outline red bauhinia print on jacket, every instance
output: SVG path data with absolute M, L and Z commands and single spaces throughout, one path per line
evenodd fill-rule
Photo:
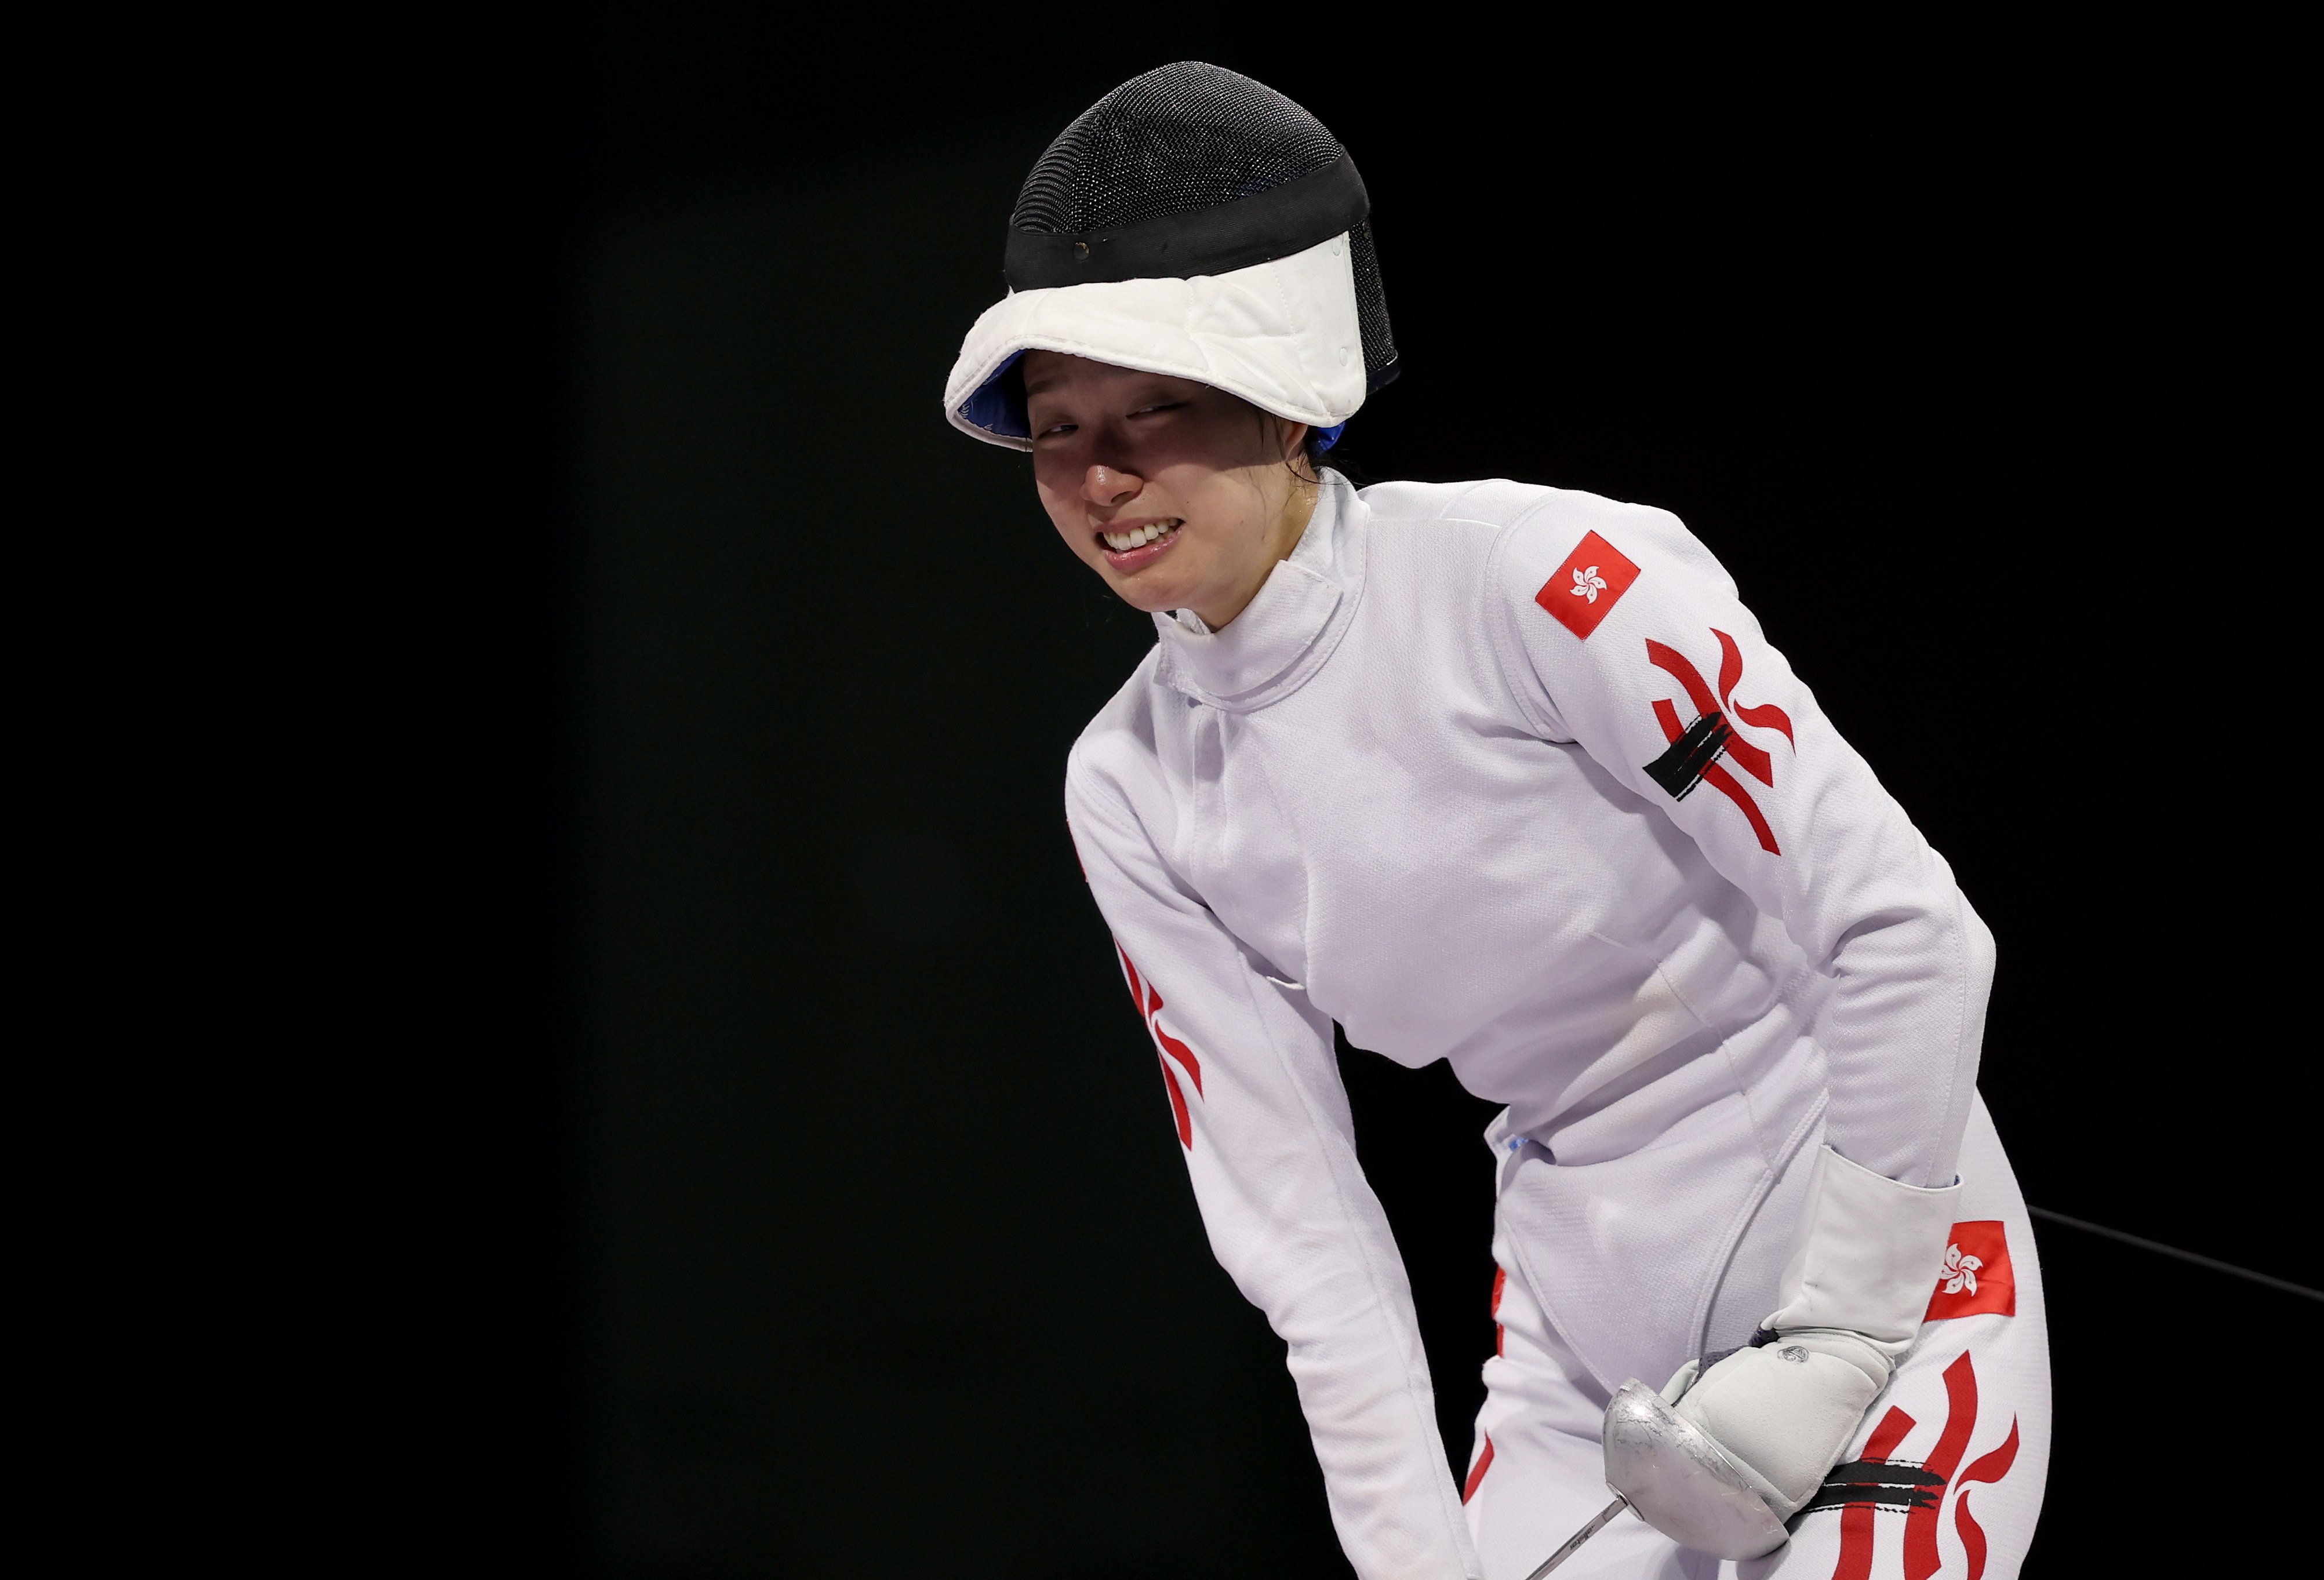
M 1781 854 L 1775 834 L 1748 790 L 1716 759 L 1723 756 L 1770 789 L 1775 785 L 1775 764 L 1770 753 L 1734 732 L 1730 719 L 1757 728 L 1775 730 L 1796 747 L 1792 721 L 1784 709 L 1772 704 L 1736 707 L 1731 694 L 1743 676 L 1743 661 L 1738 644 L 1729 633 L 1712 629 L 1721 651 L 1718 688 L 1714 694 L 1692 662 L 1674 648 L 1650 638 L 1645 640 L 1648 662 L 1670 674 L 1683 688 L 1697 717 L 1683 728 L 1673 700 L 1655 700 L 1651 706 L 1671 749 L 1644 769 L 1674 798 L 1682 800 L 1700 783 L 1707 783 L 1736 804 L 1748 822 L 1763 849 L 1773 856 Z
M 1199 1098 L 1203 1094 L 1200 1062 L 1188 1045 L 1162 1029 L 1158 1017 L 1165 1002 L 1152 983 L 1143 978 L 1117 940 L 1117 947 L 1132 996 L 1159 1050 L 1157 1053 L 1181 1144 L 1191 1151 L 1193 1137 L 1190 1110 L 1183 1090 L 1169 1061 L 1174 1059 L 1183 1067 Z

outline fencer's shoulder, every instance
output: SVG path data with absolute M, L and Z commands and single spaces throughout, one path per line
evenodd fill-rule
M 1590 531 L 1618 537 L 1657 556 L 1702 554 L 1702 547 L 1673 513 L 1655 507 L 1622 501 L 1583 491 L 1495 478 L 1447 483 L 1394 482 L 1371 485 L 1359 491 L 1375 532 L 1393 537 L 1406 529 L 1430 528 L 1446 547 L 1463 538 L 1504 558 L 1512 543 L 1537 550 L 1555 545 L 1561 556 Z
M 1501 528 L 1533 519 L 1639 511 L 1646 509 L 1582 491 L 1498 478 L 1437 483 L 1401 481 L 1373 483 L 1357 491 L 1375 522 L 1466 524 Z
M 1712 584 L 1732 594 L 1731 578 L 1704 544 L 1671 510 L 1581 491 L 1496 481 L 1479 486 L 1457 509 L 1493 530 L 1487 573 L 1489 579 L 1526 603 L 1547 578 L 1569 573 L 1568 563 L 1590 574 L 1591 565 L 1628 565 L 1635 574 L 1652 568 L 1658 581 Z
M 1406 530 L 1474 528 L 1496 528 L 1519 518 L 1541 503 L 1540 496 L 1555 491 L 1500 478 L 1442 483 L 1399 481 L 1371 484 L 1357 491 L 1374 531 L 1393 534 Z

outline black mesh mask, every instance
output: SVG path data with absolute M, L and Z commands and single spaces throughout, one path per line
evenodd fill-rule
M 1216 275 L 1302 253 L 1344 233 L 1349 242 L 1368 391 L 1386 386 L 1398 372 L 1361 179 L 1347 150 L 1313 116 L 1285 96 L 1240 75 L 1197 61 L 1182 61 L 1151 70 L 1110 91 L 1053 141 L 1025 180 L 1011 216 L 1003 272 L 1013 291 L 1137 279 Z

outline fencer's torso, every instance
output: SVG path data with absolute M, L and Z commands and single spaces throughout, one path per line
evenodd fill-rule
M 1329 489 L 1292 566 L 1308 574 L 1220 634 L 1197 636 L 1175 620 L 1102 723 L 1150 736 L 1142 816 L 1191 888 L 1275 976 L 1305 985 L 1314 1006 L 1344 1026 L 1351 1041 L 1413 1067 L 1446 1058 L 1469 1090 L 1510 1107 L 1509 1128 L 1559 1151 L 1559 1117 L 1606 1104 L 1760 1020 L 1784 994 L 1811 1000 L 1820 987 L 1800 949 L 1656 806 L 1614 778 L 1573 740 L 1544 739 L 1523 714 L 1486 634 L 1484 567 L 1504 523 L 1439 513 L 1452 490 L 1391 484 L 1360 501 L 1346 488 Z M 1652 1128 L 1591 1147 L 1620 1152 L 1651 1138 Z
M 1661 1376 L 1766 1309 L 1791 1230 L 1782 1185 L 1812 1134 L 1890 1180 L 1950 1180 L 1969 1107 L 1992 950 L 1950 875 L 1767 640 L 1718 562 L 1667 512 L 1508 482 L 1354 489 L 1331 473 L 1302 544 L 1224 631 L 1160 617 L 1158 645 L 1074 746 L 1065 791 L 1074 840 L 1150 1034 L 1213 1251 L 1286 1341 L 1343 1541 L 1363 1574 L 1443 1573 L 1466 1544 L 1430 1416 L 1425 1367 L 1395 1243 L 1358 1164 L 1331 1031 L 1411 1066 L 1444 1057 L 1469 1089 L 1508 1106 L 1493 1128 L 1504 1227 L 1535 1264 L 1547 1316 L 1603 1384 Z

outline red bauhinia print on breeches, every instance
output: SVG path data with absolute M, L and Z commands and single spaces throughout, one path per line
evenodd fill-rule
M 1948 1415 L 1927 1460 L 1916 1464 L 1889 1457 L 1916 1425 L 1914 1416 L 1891 1406 L 1871 1433 L 1862 1459 L 1836 1468 L 1829 1484 L 1809 1507 L 1840 1507 L 1840 1550 L 1831 1580 L 1869 1580 L 1873 1566 L 1876 1510 L 1883 1505 L 1906 1509 L 1902 1550 L 1903 1580 L 1930 1580 L 1941 1566 L 1937 1529 L 1946 1493 L 1952 1493 L 1954 1523 L 1968 1562 L 1966 1580 L 1982 1580 L 1989 1545 L 1983 1529 L 1970 1513 L 1967 1491 L 1973 1483 L 1998 1483 L 2012 1468 L 2021 1440 L 2015 1419 L 2002 1444 L 1954 1474 L 1978 1421 L 1978 1385 L 1972 1356 L 1965 1351 L 1943 1373 Z
M 1942 1371 L 1947 1415 L 1925 1462 L 1891 1457 L 1917 1425 L 1915 1418 L 1897 1406 L 1887 1410 L 1871 1432 L 1860 1459 L 1837 1466 L 1802 1513 L 1839 1508 L 1841 1548 L 1831 1580 L 1870 1580 L 1874 1558 L 1875 1514 L 1885 1508 L 1905 1514 L 1901 1551 L 1902 1580 L 1930 1580 L 1941 1566 L 1937 1533 L 1944 1500 L 1951 1495 L 1954 1524 L 1967 1559 L 1966 1580 L 1982 1580 L 1990 1543 L 1970 1511 L 1966 1491 L 1971 1484 L 1998 1482 L 2010 1471 L 2020 1447 L 2019 1425 L 2014 1416 L 2005 1441 L 1954 1475 L 1978 1423 L 1978 1386 L 1971 1354 L 1963 1352 Z M 1953 1224 L 1924 1320 L 1933 1323 L 1976 1316 L 2015 1316 L 2015 1281 L 2004 1222 L 1982 1218 Z

